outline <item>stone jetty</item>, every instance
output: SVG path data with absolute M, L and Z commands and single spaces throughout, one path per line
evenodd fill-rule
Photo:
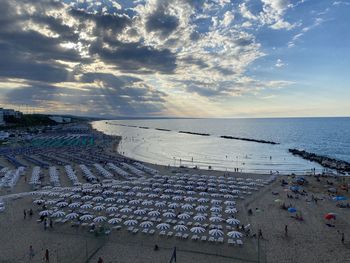
M 249 138 L 237 137 L 231 136 L 227 136 L 223 135 L 225 136 L 220 136 L 220 138 L 229 139 L 240 140 L 254 142 L 261 143 L 270 144 L 274 145 L 279 144 L 279 143 L 271 141 L 262 140 Z

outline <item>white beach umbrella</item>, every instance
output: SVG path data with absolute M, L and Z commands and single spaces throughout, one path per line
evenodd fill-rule
M 205 228 L 197 226 L 195 227 L 193 227 L 189 230 L 193 233 L 197 233 L 195 234 L 204 233 L 205 232 Z
M 156 217 L 160 215 L 160 212 L 155 210 L 154 211 L 150 211 L 148 214 L 149 216 Z
M 140 203 L 140 200 L 136 199 L 132 199 L 134 200 L 130 200 L 128 203 L 132 205 L 136 205 Z
M 89 200 L 93 198 L 91 195 L 84 195 L 86 196 L 82 196 L 81 199 L 82 200 L 84 201 Z
M 177 201 L 179 201 L 183 199 L 183 197 L 181 196 L 174 196 L 173 195 L 172 200 Z
M 128 207 L 123 207 L 125 208 L 120 209 L 120 212 L 124 213 L 128 213 L 132 212 L 132 209 Z
M 118 208 L 113 206 L 109 207 L 105 210 L 109 213 L 112 213 L 118 211 Z
M 138 209 L 134 211 L 134 214 L 138 215 L 142 215 L 146 214 L 146 210 L 144 209 Z
M 57 218 L 62 217 L 66 215 L 65 212 L 61 211 L 57 211 L 53 213 L 50 215 L 50 217 L 55 218 Z
M 93 215 L 89 214 L 86 214 L 81 216 L 78 218 L 82 221 L 88 221 L 93 219 L 94 218 Z
M 141 223 L 140 222 L 140 227 L 145 228 L 149 228 L 153 226 L 153 222 L 149 221 L 145 221 Z
M 195 209 L 196 211 L 203 212 L 207 210 L 208 208 L 208 206 L 199 205 L 201 206 L 197 206 Z
M 183 214 L 179 214 L 178 217 L 178 218 L 183 219 L 189 219 L 190 217 L 190 215 L 186 213 L 181 213 Z
M 68 214 L 64 217 L 69 220 L 70 220 L 78 218 L 79 216 L 77 213 L 73 212 Z
M 129 226 L 134 226 L 138 224 L 138 221 L 136 220 L 130 219 L 132 220 L 126 220 L 124 223 L 124 225 Z
M 38 215 L 43 216 L 48 216 L 53 212 L 50 210 L 44 210 L 38 213 L 40 214 Z
M 92 201 L 97 202 L 99 202 L 103 200 L 103 197 L 99 196 L 94 196 L 96 197 L 92 198 Z
M 233 218 L 230 218 L 226 220 L 227 223 L 231 225 L 239 225 L 240 223 L 241 222 L 237 219 Z
M 93 210 L 97 211 L 101 211 L 105 209 L 106 208 L 102 205 L 98 205 L 94 207 L 93 206 Z
M 161 223 L 157 225 L 156 228 L 162 230 L 166 230 L 170 228 L 170 225 L 166 223 Z
M 230 194 L 226 194 L 225 193 L 224 198 L 229 199 L 233 199 L 234 197 L 234 196 Z
M 77 199 L 81 198 L 81 195 L 77 194 L 72 195 L 70 198 L 73 199 Z
M 80 208 L 85 209 L 89 209 L 93 207 L 93 206 L 94 205 L 90 204 L 86 203 L 88 204 L 84 204 L 80 206 Z
M 185 210 L 189 210 L 193 209 L 193 206 L 189 204 L 185 204 L 180 207 Z
M 162 201 L 163 202 L 156 202 L 155 205 L 157 207 L 162 207 L 166 206 L 166 202 Z
M 224 213 L 231 214 L 237 213 L 237 209 L 235 208 L 234 208 L 230 207 L 232 208 L 228 208 L 224 211 L 226 212 Z
M 108 219 L 104 216 L 97 216 L 99 217 L 95 217 L 93 220 L 93 222 L 97 223 L 101 223 L 106 221 Z
M 172 203 L 168 204 L 168 207 L 174 209 L 180 206 L 178 203 Z
M 209 230 L 209 234 L 213 236 L 223 236 L 224 234 L 225 233 L 221 230 L 217 229 L 211 229 L 213 230 Z
M 127 201 L 127 200 L 123 198 L 119 198 L 119 200 L 118 198 L 116 202 L 119 203 L 126 203 Z
M 243 236 L 244 235 L 240 232 L 236 231 L 231 231 L 227 233 L 227 237 L 228 236 L 232 238 L 242 238 Z
M 121 222 L 123 220 L 119 218 L 113 218 L 107 221 L 109 222 L 107 223 L 112 224 L 117 224 Z
M 142 202 L 143 207 L 144 206 L 148 206 L 153 205 L 153 201 L 151 200 L 146 200 Z
M 218 206 L 213 206 L 215 207 L 211 207 L 210 210 L 212 212 L 216 212 L 217 213 L 222 211 L 222 207 Z
M 121 191 L 117 191 L 116 193 L 115 191 L 115 195 L 119 196 L 123 196 L 124 194 L 125 193 Z
M 115 201 L 115 198 L 111 197 L 106 198 L 104 201 L 107 202 L 111 203 Z
M 236 205 L 236 202 L 234 201 L 225 201 L 224 204 L 228 206 L 232 206 Z
M 59 202 L 55 205 L 58 207 L 62 207 L 60 208 L 68 206 L 68 203 L 64 201 L 60 202 Z
M 209 199 L 207 198 L 199 198 L 197 201 L 200 203 L 205 203 L 209 202 Z
M 176 217 L 176 214 L 172 212 L 167 212 L 163 213 L 163 216 L 168 218 L 172 218 Z
M 202 221 L 206 220 L 206 216 L 205 216 L 201 214 L 198 214 L 196 215 L 192 218 L 196 221 Z
M 187 226 L 183 225 L 176 225 L 172 228 L 177 231 L 182 231 L 180 232 L 185 231 L 188 229 Z
M 184 198 L 184 201 L 189 202 L 193 202 L 197 200 L 197 198 L 191 197 L 188 197 Z
M 78 202 L 74 202 L 70 204 L 67 206 L 70 208 L 76 208 L 81 206 L 82 205 Z

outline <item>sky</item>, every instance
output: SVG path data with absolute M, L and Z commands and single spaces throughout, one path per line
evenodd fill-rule
M 100 1 L 84 0 L 0 0 L 0 107 L 8 107 L 38 113 L 61 114 L 101 117 L 139 116 L 156 117 L 269 117 L 350 116 L 350 0 L 135 0 L 104 0 Z

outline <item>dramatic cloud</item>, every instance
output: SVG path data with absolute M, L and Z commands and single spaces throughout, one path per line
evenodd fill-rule
M 261 58 L 269 58 L 271 49 L 262 46 L 269 37 L 260 37 L 281 32 L 285 35 L 284 46 L 293 47 L 303 35 L 323 22 L 321 15 L 317 14 L 305 23 L 298 17 L 291 18 L 290 14 L 303 5 L 303 1 L 296 3 L 286 0 L 243 0 L 239 1 L 219 0 L 167 0 L 129 1 L 107 0 L 101 1 L 79 0 L 2 0 L 0 11 L 0 103 L 15 105 L 28 104 L 42 111 L 61 112 L 77 114 L 104 115 L 153 115 L 188 114 L 192 99 L 199 103 L 205 102 L 216 108 L 216 102 L 239 97 L 256 96 L 268 90 L 287 86 L 294 82 L 272 77 L 268 79 L 251 73 Z M 281 69 L 286 63 L 284 58 L 270 58 L 270 68 Z M 344 2 L 336 1 L 331 6 L 342 6 Z M 193 106 L 193 111 L 198 110 Z

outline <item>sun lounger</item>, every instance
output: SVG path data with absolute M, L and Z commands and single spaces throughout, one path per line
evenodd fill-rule
M 147 234 L 149 230 L 150 229 L 144 229 L 142 232 L 142 233 Z
M 132 233 L 134 234 L 138 233 L 139 230 L 137 228 L 133 230 Z
M 156 230 L 152 229 L 148 231 L 148 234 L 152 235 L 156 232 L 154 231 Z
M 215 238 L 213 237 L 209 237 L 208 241 L 212 243 L 216 242 L 215 241 Z
M 173 236 L 173 232 L 168 232 L 167 235 L 167 237 L 172 237 Z
M 223 237 L 219 237 L 217 240 L 218 243 L 223 243 L 224 240 Z
M 162 231 L 160 232 L 159 233 L 160 236 L 165 236 L 166 232 L 165 234 L 165 231 Z
M 134 229 L 134 227 L 129 227 L 126 229 L 130 232 L 132 232 Z
M 206 241 L 207 240 L 207 236 L 202 236 L 201 239 L 201 241 Z
M 190 236 L 187 234 L 183 234 L 182 237 L 184 239 L 186 239 Z

